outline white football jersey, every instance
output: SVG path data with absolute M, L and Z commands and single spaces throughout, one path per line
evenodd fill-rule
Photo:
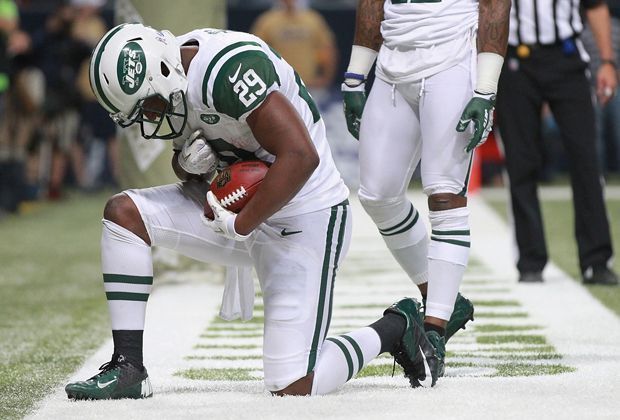
M 206 28 L 194 31 L 176 38 L 181 45 L 191 42 L 198 42 L 199 49 L 187 72 L 189 86 L 187 94 L 188 116 L 186 131 L 202 130 L 210 145 L 228 164 L 238 160 L 259 159 L 272 163 L 276 157 L 263 149 L 254 137 L 245 119 L 266 99 L 268 94 L 277 91 L 284 95 L 293 105 L 306 125 L 320 158 L 320 164 L 298 194 L 272 217 L 286 217 L 310 212 L 336 205 L 348 197 L 348 190 L 335 166 L 325 134 L 325 127 L 317 107 L 300 78 L 290 65 L 258 37 L 246 33 Z
M 379 54 L 377 65 L 377 76 L 390 83 L 412 82 L 427 77 L 461 62 L 466 54 L 470 55 L 475 44 L 475 36 L 478 20 L 478 0 L 386 0 L 384 6 L 384 19 L 381 25 L 381 31 L 384 41 Z

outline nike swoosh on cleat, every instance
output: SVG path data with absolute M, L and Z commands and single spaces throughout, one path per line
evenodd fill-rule
M 232 83 L 236 81 L 237 79 L 242 66 L 242 64 L 239 64 L 239 66 L 236 71 L 233 75 L 228 77 L 230 82 Z
M 117 382 L 118 378 L 113 378 L 112 380 L 105 382 L 99 382 L 97 383 L 97 387 L 101 389 L 105 388 L 112 384 L 112 383 Z
M 286 228 L 281 230 L 281 236 L 287 236 L 297 234 L 303 232 L 301 230 L 297 231 L 287 231 Z
M 432 385 L 432 377 L 429 364 L 428 363 L 425 355 L 421 347 L 419 345 L 419 349 L 422 355 L 425 371 L 425 378 L 422 382 L 419 378 L 418 380 L 419 384 L 423 387 L 431 387 Z

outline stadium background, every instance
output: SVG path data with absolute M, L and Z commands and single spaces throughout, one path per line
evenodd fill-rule
M 100 270 L 98 252 L 101 211 L 106 198 L 119 187 L 86 193 L 75 188 L 69 176 L 65 199 L 58 201 L 39 200 L 25 203 L 16 214 L 7 215 L 0 219 L 0 346 L 0 418 L 21 418 L 80 366 L 107 338 L 109 332 L 104 296 L 97 284 Z M 247 31 L 257 16 L 269 6 L 269 1 L 199 1 L 204 14 L 186 13 L 184 6 L 194 7 L 197 1 L 177 0 L 174 8 L 165 7 L 169 2 L 154 0 L 119 0 L 107 3 L 102 13 L 109 25 L 115 21 L 115 5 L 127 16 L 134 8 L 148 24 L 178 32 L 200 26 L 225 26 L 229 29 Z M 572 216 L 562 154 L 550 134 L 547 139 L 551 152 L 549 172 L 543 195 L 545 221 L 553 261 L 574 278 L 578 278 L 575 247 L 571 232 Z M 338 92 L 339 76 L 335 76 L 331 99 L 323 105 L 324 116 L 330 123 L 331 142 L 341 169 L 353 191 L 356 185 L 355 142 L 347 135 L 341 115 Z M 342 74 L 348 60 L 354 25 L 354 1 L 312 1 L 335 33 L 338 50 L 338 75 Z M 130 151 L 128 138 L 122 138 L 121 156 L 123 160 L 122 185 L 143 186 L 172 180 L 168 156 L 164 151 L 144 172 L 138 168 L 139 150 Z M 159 254 L 157 270 L 165 286 L 185 277 L 183 271 L 197 273 L 218 283 L 222 279 L 219 267 L 204 267 L 168 254 Z M 27 1 L 21 15 L 22 28 L 28 32 L 41 27 L 58 1 Z M 620 198 L 616 173 L 611 171 L 606 174 L 609 184 L 607 200 L 615 244 L 620 243 Z M 478 195 L 508 221 L 505 190 L 501 187 L 486 184 Z M 620 315 L 620 293 L 615 289 L 588 287 L 589 291 L 614 312 Z M 182 15 L 182 23 L 175 29 L 171 10 Z M 420 186 L 414 180 L 412 190 Z M 616 259 L 615 268 L 620 271 L 620 265 Z M 390 376 L 388 372 L 380 371 L 380 375 Z M 503 241 L 511 242 L 508 235 Z

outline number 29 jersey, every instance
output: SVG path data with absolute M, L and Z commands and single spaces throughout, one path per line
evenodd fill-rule
M 187 71 L 188 85 L 187 97 L 188 115 L 186 131 L 202 130 L 210 145 L 220 155 L 221 159 L 229 163 L 239 160 L 258 159 L 271 163 L 276 159 L 258 143 L 246 121 L 250 113 L 261 105 L 270 93 L 278 91 L 290 101 L 306 126 L 320 158 L 319 165 L 297 195 L 272 217 L 286 217 L 311 212 L 330 207 L 348 198 L 348 191 L 334 163 L 326 137 L 324 124 L 317 107 L 300 78 L 290 65 L 258 37 L 246 33 L 211 29 L 199 29 L 178 37 L 179 45 L 197 43 L 199 48 Z

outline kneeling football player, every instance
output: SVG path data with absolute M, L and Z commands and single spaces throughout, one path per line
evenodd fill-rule
M 146 398 L 153 394 L 142 356 L 142 343 L 146 306 L 153 282 L 152 246 L 168 248 L 197 260 L 229 266 L 253 267 L 257 274 L 264 298 L 264 384 L 275 395 L 304 395 L 325 394 L 341 386 L 381 352 L 391 352 L 402 366 L 412 386 L 433 386 L 437 377 L 437 358 L 423 331 L 419 303 L 408 297 L 392 305 L 376 323 L 344 335 L 326 339 L 331 313 L 333 283 L 337 268 L 347 252 L 351 234 L 351 218 L 347 189 L 335 167 L 325 136 L 325 125 L 304 85 L 291 66 L 254 35 L 201 28 L 179 37 L 138 24 L 124 24 L 111 29 L 95 47 L 90 66 L 91 85 L 98 99 L 120 126 L 139 124 L 144 138 L 174 139 L 172 166 L 183 183 L 127 190 L 109 199 L 104 211 L 102 242 L 102 272 L 111 320 L 114 349 L 112 359 L 101 367 L 101 372 L 87 380 L 68 384 L 65 389 L 70 399 Z M 236 214 L 225 209 L 211 193 L 209 199 L 214 219 L 204 223 L 201 218 L 209 183 L 197 179 L 213 172 L 218 160 L 227 163 L 253 159 L 263 160 L 270 166 L 253 198 Z

